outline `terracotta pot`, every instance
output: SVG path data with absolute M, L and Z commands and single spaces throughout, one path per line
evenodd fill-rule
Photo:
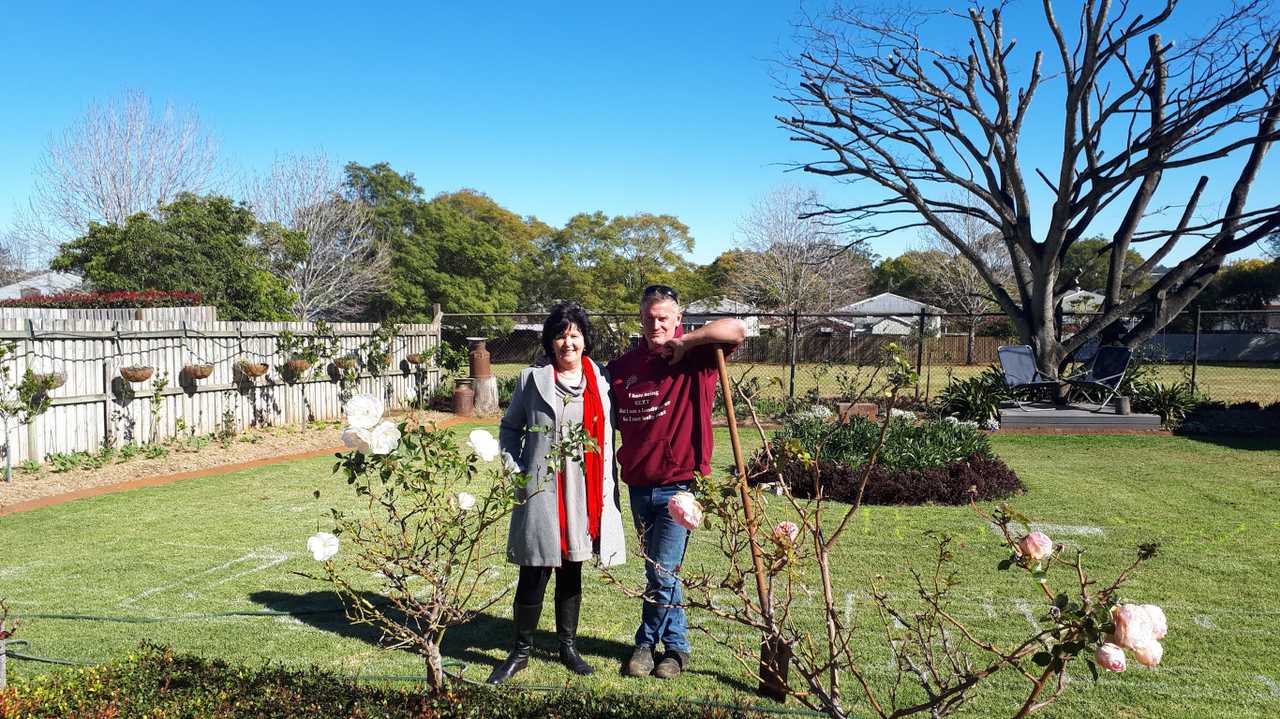
M 307 371 L 311 367 L 311 363 L 308 360 L 300 358 L 291 358 L 285 363 L 288 370 L 295 375 L 299 375 Z
M 340 357 L 334 360 L 334 365 L 338 368 L 343 370 L 352 369 L 356 366 L 356 361 L 355 357 L 345 356 L 344 357 Z
M 128 366 L 119 368 L 120 376 L 129 382 L 138 383 L 143 382 L 151 378 L 154 372 L 154 368 L 150 366 Z
M 185 365 L 182 370 L 182 375 L 189 380 L 200 380 L 208 378 L 212 373 L 214 369 L 213 364 L 197 364 L 193 365 Z
M 265 363 L 259 363 L 241 360 L 237 365 L 237 367 L 243 375 L 252 378 L 256 378 L 265 375 L 269 370 L 269 365 Z
M 423 363 L 423 358 L 422 354 L 418 353 L 409 353 L 406 358 L 409 363 L 415 365 L 419 365 Z

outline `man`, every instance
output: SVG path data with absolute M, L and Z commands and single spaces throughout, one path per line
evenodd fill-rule
M 673 521 L 666 506 L 673 494 L 691 489 L 694 473 L 709 474 L 713 445 L 711 419 L 718 376 L 714 348 L 718 343 L 730 351 L 745 339 L 745 326 L 739 319 L 719 319 L 685 335 L 681 329 L 682 312 L 676 291 L 660 284 L 645 288 L 640 307 L 644 341 L 609 364 L 608 370 L 622 445 L 617 455 L 629 492 L 631 509 L 646 559 L 647 586 L 634 650 L 624 670 L 630 676 L 678 677 L 691 658 L 687 624 L 678 574 L 687 543 L 688 531 Z M 655 665 L 655 649 L 661 643 L 665 650 Z

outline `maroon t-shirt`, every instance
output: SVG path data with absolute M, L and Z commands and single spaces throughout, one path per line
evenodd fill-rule
M 642 341 L 639 345 L 611 362 L 608 367 L 617 427 L 622 443 L 617 455 L 624 483 L 632 486 L 645 487 L 659 486 L 692 479 L 694 473 L 710 474 L 713 445 L 711 420 L 718 375 L 713 345 L 701 345 L 690 349 L 678 364 L 671 365 L 660 353 L 651 353 L 646 342 Z

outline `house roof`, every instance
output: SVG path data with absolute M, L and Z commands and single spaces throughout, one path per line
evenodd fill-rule
M 917 314 L 923 311 L 929 314 L 946 314 L 946 309 L 889 292 L 885 292 L 844 306 L 832 311 L 834 313 L 867 313 L 899 315 L 904 314 Z
M 73 290 L 81 285 L 81 278 L 73 273 L 54 271 L 48 271 L 36 274 L 14 283 L 8 285 L 0 286 L 0 299 L 20 299 L 24 291 L 36 290 L 43 295 L 58 294 Z
M 748 304 L 728 298 L 721 297 L 717 298 L 709 298 L 690 303 L 685 309 L 685 315 L 720 314 L 756 314 L 760 310 Z

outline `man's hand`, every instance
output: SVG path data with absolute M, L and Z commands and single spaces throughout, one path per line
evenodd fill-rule
M 660 349 L 661 354 L 667 358 L 669 364 L 674 365 L 681 361 L 689 349 L 689 345 L 685 342 L 685 336 L 670 338 Z

